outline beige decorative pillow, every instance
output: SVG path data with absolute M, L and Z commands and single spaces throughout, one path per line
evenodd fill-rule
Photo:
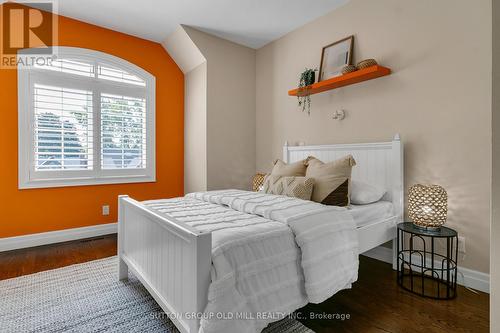
M 306 170 L 306 160 L 299 161 L 294 163 L 288 164 L 279 159 L 274 162 L 274 166 L 271 175 L 276 176 L 305 176 Z
M 313 190 L 314 182 L 314 178 L 302 177 L 287 177 L 279 176 L 269 175 L 265 178 L 262 191 L 265 193 L 294 197 L 305 200 L 310 200 Z
M 350 180 L 352 167 L 356 165 L 354 158 L 350 154 L 344 157 L 328 163 L 325 163 L 313 157 L 309 157 L 307 160 L 307 164 L 306 177 L 314 177 L 315 183 L 312 195 L 312 200 L 326 205 L 345 206 L 349 205 L 350 191 Z

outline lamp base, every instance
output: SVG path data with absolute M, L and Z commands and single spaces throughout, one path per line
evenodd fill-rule
M 436 232 L 440 231 L 441 227 L 442 226 L 435 227 L 431 226 L 427 226 L 416 224 L 418 223 L 413 222 L 413 224 L 416 228 L 427 231 L 432 232 Z

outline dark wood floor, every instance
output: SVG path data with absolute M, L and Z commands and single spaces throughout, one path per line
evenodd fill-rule
M 456 300 L 446 301 L 436 301 L 419 297 L 400 289 L 395 283 L 395 273 L 388 264 L 361 256 L 359 278 L 351 290 L 342 291 L 321 304 L 310 304 L 296 312 L 298 319 L 317 333 L 328 332 L 361 332 L 365 333 L 378 332 L 489 332 L 489 296 L 484 293 L 476 294 L 460 286 Z M 116 254 L 116 235 L 102 237 L 0 253 L 0 280 L 111 256 Z M 330 315 L 330 319 L 318 319 L 318 317 Z M 333 319 L 331 315 L 339 315 Z
M 117 240 L 116 235 L 108 235 L 100 237 L 36 247 L 5 252 L 0 252 L 0 280 L 11 278 L 70 265 L 117 255 Z
M 477 333 L 489 332 L 489 295 L 481 292 L 474 293 L 459 285 L 458 296 L 453 300 L 433 300 L 412 294 L 400 288 L 396 283 L 396 274 L 390 265 L 361 255 L 358 280 L 350 290 L 341 291 L 326 301 L 320 304 L 310 304 L 300 310 L 304 315 L 328 313 L 349 314 L 350 320 L 300 320 L 306 325 L 318 333 L 327 332 L 361 332 L 365 333 L 380 332 L 471 332 Z

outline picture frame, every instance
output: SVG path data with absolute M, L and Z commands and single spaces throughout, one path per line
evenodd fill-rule
M 338 76 L 342 75 L 341 71 L 344 66 L 352 64 L 352 55 L 353 51 L 354 35 L 350 36 L 330 44 L 323 47 L 322 51 L 319 76 L 318 82 L 322 81 Z

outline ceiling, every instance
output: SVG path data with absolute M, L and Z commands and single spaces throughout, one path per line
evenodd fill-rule
M 181 24 L 187 25 L 231 41 L 253 48 L 259 48 L 295 29 L 331 11 L 350 0 L 180 0 L 175 1 L 169 0 L 59 0 L 59 14 L 153 41 L 161 42 Z

